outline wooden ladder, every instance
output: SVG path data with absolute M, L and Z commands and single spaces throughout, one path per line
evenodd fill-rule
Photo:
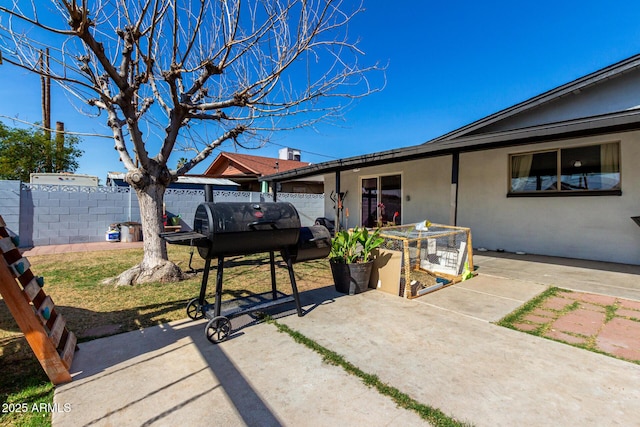
M 57 311 L 51 297 L 46 295 L 42 288 L 44 282 L 44 278 L 34 276 L 30 269 L 29 261 L 23 257 L 5 228 L 6 224 L 0 215 L 0 293 L 6 304 L 48 377 L 54 385 L 66 383 L 71 381 L 70 369 L 76 347 L 76 336 L 67 329 L 65 320 Z

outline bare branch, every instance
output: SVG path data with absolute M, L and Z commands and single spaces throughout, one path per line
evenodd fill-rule
M 199 151 L 197 155 L 187 162 L 180 168 L 174 173 L 177 175 L 183 175 L 193 168 L 195 166 L 205 159 L 212 153 L 214 149 L 221 145 L 224 141 L 237 138 L 241 134 L 246 130 L 240 126 L 224 133 L 217 138 L 200 151 Z
M 0 14 L 5 14 L 10 17 L 14 17 L 16 18 L 50 33 L 64 35 L 73 35 L 73 31 L 60 29 L 59 29 L 43 24 L 40 20 L 31 18 L 16 11 L 0 5 Z
M 74 97 L 106 113 L 116 147 L 127 170 L 135 169 L 134 154 L 145 171 L 162 170 L 176 147 L 198 148 L 196 156 L 175 173 L 184 173 L 203 160 L 224 141 L 231 140 L 240 145 L 252 145 L 278 130 L 290 130 L 337 118 L 358 99 L 384 88 L 384 65 L 360 65 L 363 54 L 348 33 L 348 26 L 363 10 L 362 5 L 342 0 L 99 0 L 92 1 L 60 0 L 53 2 L 54 12 L 34 0 L 12 0 L 12 6 L 0 6 L 0 34 L 6 46 L 5 63 L 37 72 L 37 49 L 52 46 L 51 77 Z

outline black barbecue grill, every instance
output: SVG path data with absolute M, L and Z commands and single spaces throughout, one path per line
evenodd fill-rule
M 194 246 L 205 261 L 205 265 L 199 297 L 193 299 L 187 303 L 187 315 L 194 320 L 204 316 L 209 319 L 205 329 L 206 336 L 213 343 L 224 341 L 231 332 L 230 318 L 295 301 L 298 316 L 303 316 L 293 269 L 294 262 L 325 258 L 329 253 L 332 241 L 329 232 L 325 226 L 301 227 L 298 214 L 293 204 L 280 202 L 266 203 L 242 203 L 238 202 L 220 203 L 206 202 L 199 205 L 195 214 L 193 232 L 162 233 L 161 237 L 169 243 Z M 238 303 L 236 308 L 221 314 L 224 257 L 269 252 L 270 257 L 272 294 L 253 299 L 250 304 Z M 287 266 L 292 289 L 292 295 L 287 295 L 277 291 L 275 272 L 275 251 L 279 251 Z M 216 282 L 215 301 L 213 305 L 208 304 L 205 298 L 211 261 L 214 257 L 218 259 Z

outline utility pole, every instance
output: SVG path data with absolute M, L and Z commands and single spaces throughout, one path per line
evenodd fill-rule
M 39 61 L 40 67 L 41 91 L 42 99 L 42 114 L 44 131 L 46 136 L 50 139 L 51 135 L 51 94 L 50 87 L 51 89 L 50 67 L 49 48 L 47 48 L 45 52 L 41 52 Z
M 47 144 L 45 156 L 45 171 L 52 172 L 54 167 L 54 159 L 53 148 L 51 142 L 51 93 L 50 88 L 51 86 L 49 48 L 40 52 L 39 65 L 40 71 L 42 107 L 42 116 L 45 139 L 48 141 Z
M 57 120 L 56 125 L 55 148 L 55 159 L 54 172 L 65 172 L 64 157 L 64 144 L 65 140 L 64 129 L 64 123 Z
M 44 133 L 46 140 L 49 141 L 47 149 L 45 165 L 46 171 L 51 172 L 64 172 L 65 166 L 63 165 L 64 157 L 64 122 L 56 122 L 55 139 L 55 144 L 51 141 L 52 137 L 51 118 L 51 87 L 50 64 L 50 56 L 49 47 L 43 52 L 41 51 L 40 61 L 39 59 L 40 67 L 41 91 L 42 99 L 42 113 Z

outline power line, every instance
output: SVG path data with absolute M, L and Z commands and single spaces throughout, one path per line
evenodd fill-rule
M 113 139 L 113 136 L 91 133 L 84 133 L 80 132 L 66 131 L 66 130 L 61 132 L 38 124 L 16 118 L 17 117 L 8 116 L 0 114 L 0 117 L 14 121 L 34 127 L 47 131 L 54 133 L 62 133 L 67 135 L 84 136 L 105 138 L 109 139 Z
M 0 114 L 0 118 L 4 118 L 10 120 L 35 127 L 47 131 L 56 132 L 55 129 L 46 128 L 46 127 L 38 124 L 23 120 L 10 116 Z M 66 131 L 61 132 L 67 135 L 95 137 L 109 139 L 113 139 L 113 136 L 106 135 L 93 133 L 89 133 Z M 307 150 L 298 150 L 300 151 L 309 154 L 334 160 L 340 159 L 337 157 L 331 156 L 324 154 L 314 152 Z M 290 146 L 277 143 L 269 141 L 265 142 L 268 144 L 283 148 L 290 148 Z M 187 151 L 186 149 L 181 151 Z

